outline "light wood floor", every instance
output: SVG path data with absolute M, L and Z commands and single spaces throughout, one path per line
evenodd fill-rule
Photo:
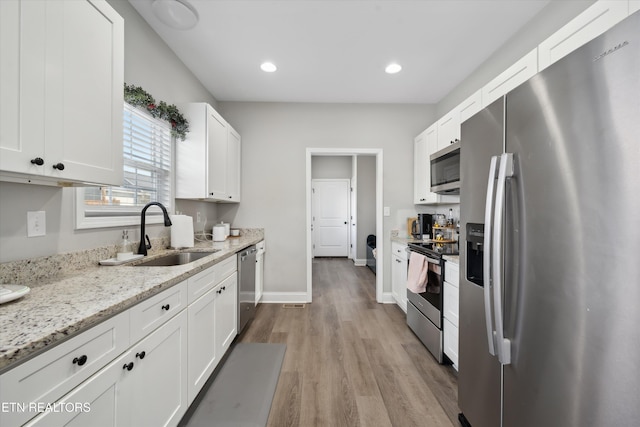
M 379 304 L 375 302 L 375 276 L 367 267 L 354 267 L 352 260 L 325 258 L 313 261 L 313 302 L 301 308 L 284 308 L 282 304 L 259 304 L 255 318 L 240 338 L 239 342 L 267 342 L 286 343 L 287 349 L 269 419 L 269 427 L 298 426 L 353 426 L 445 427 L 458 426 L 457 387 L 455 372 L 450 366 L 439 365 L 406 325 L 405 313 L 394 304 Z

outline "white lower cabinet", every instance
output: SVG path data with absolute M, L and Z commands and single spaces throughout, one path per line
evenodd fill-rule
M 132 405 L 129 426 L 172 426 L 177 425 L 187 409 L 187 311 L 182 311 L 169 321 L 133 347 L 129 359 L 125 360 L 121 368 L 131 374 L 131 378 L 127 379 L 130 385 L 126 388 L 131 391 L 129 400 Z M 131 372 L 127 369 L 132 366 Z
M 458 338 L 459 316 L 459 265 L 448 261 L 445 264 L 445 279 L 443 289 L 443 315 L 444 319 L 443 328 L 443 337 L 444 353 L 452 362 L 455 369 L 458 370 Z
M 263 290 L 264 284 L 264 255 L 266 251 L 265 242 L 264 240 L 256 244 L 257 253 L 256 251 L 256 277 L 255 300 L 255 304 L 258 304 L 262 297 Z
M 154 296 L 20 365 L 0 375 L 0 402 L 11 402 L 14 410 L 0 411 L 0 425 L 67 426 L 176 426 L 233 341 L 237 332 L 237 265 L 235 255 Z
M 392 282 L 392 294 L 398 306 L 406 313 L 407 309 L 407 299 L 406 295 L 407 289 L 406 285 L 407 281 L 407 268 L 408 266 L 406 249 L 407 245 L 395 242 L 392 242 L 392 255 L 391 260 L 392 264 L 391 268 Z

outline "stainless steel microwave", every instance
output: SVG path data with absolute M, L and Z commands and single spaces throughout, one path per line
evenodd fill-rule
M 459 141 L 450 145 L 443 149 L 436 152 L 430 156 L 431 192 L 435 193 L 455 195 L 459 194 L 460 190 L 460 142 Z

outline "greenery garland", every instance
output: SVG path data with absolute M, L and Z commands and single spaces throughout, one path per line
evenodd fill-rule
M 171 135 L 184 141 L 189 130 L 189 123 L 180 112 L 175 105 L 168 105 L 163 101 L 157 103 L 153 97 L 139 86 L 129 85 L 124 83 L 124 100 L 132 106 L 145 109 L 152 117 L 161 119 L 171 123 Z

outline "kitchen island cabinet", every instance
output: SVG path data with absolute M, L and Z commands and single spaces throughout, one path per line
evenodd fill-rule
M 26 1 L 22 0 L 2 0 L 0 5 L 0 62 L 2 69 L 0 76 L 0 180 L 64 186 L 92 183 L 107 185 L 122 185 L 123 175 L 122 120 L 124 72 L 124 21 L 105 0 Z

